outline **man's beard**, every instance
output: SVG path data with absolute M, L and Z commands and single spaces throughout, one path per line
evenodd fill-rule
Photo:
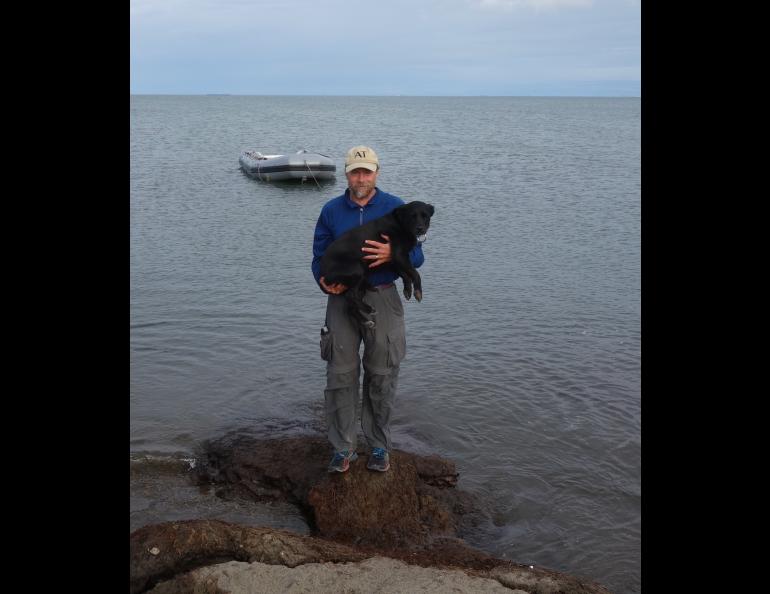
M 368 185 L 363 187 L 351 188 L 356 197 L 360 199 L 364 198 L 369 195 L 373 187 Z

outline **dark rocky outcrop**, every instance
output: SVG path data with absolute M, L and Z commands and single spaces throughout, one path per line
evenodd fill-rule
M 131 594 L 144 592 L 158 584 L 158 592 L 223 592 L 212 580 L 216 572 L 220 583 L 266 579 L 267 568 L 256 563 L 292 568 L 309 563 L 352 563 L 385 558 L 427 568 L 461 570 L 466 575 L 495 580 L 494 584 L 532 594 L 609 594 L 601 586 L 564 574 L 495 558 L 466 545 L 461 536 L 482 522 L 490 521 L 486 512 L 473 497 L 456 488 L 458 474 L 452 462 L 437 456 L 422 456 L 397 450 L 391 452 L 391 468 L 387 473 L 368 472 L 363 449 L 346 474 L 326 472 L 330 451 L 325 438 L 318 436 L 259 439 L 244 433 L 234 433 L 204 444 L 193 475 L 198 484 L 215 485 L 217 494 L 223 498 L 246 497 L 255 500 L 281 500 L 296 503 L 307 517 L 313 536 L 302 536 L 280 530 L 243 526 L 215 520 L 190 520 L 145 526 L 131 533 Z M 215 566 L 221 569 L 205 572 L 206 582 L 198 568 Z M 380 561 L 373 563 L 401 570 L 406 567 Z M 463 591 L 476 591 L 475 581 Z
M 329 561 L 333 562 L 356 561 L 367 558 L 366 554 L 336 543 L 267 528 L 249 527 L 216 520 L 190 520 L 149 525 L 136 530 L 130 536 L 131 562 L 131 594 L 142 592 L 162 580 L 167 579 L 195 568 L 231 560 L 277 564 L 294 567 L 303 563 Z
M 470 495 L 455 488 L 458 474 L 453 463 L 438 456 L 423 456 L 398 450 L 391 451 L 391 469 L 384 474 L 366 470 L 366 453 L 360 449 L 358 460 L 352 463 L 349 472 L 329 474 L 325 469 L 331 454 L 325 438 L 312 436 L 262 440 L 245 435 L 232 434 L 220 440 L 205 444 L 196 469 L 198 483 L 216 483 L 221 496 L 244 495 L 258 500 L 277 499 L 293 501 L 302 508 L 316 535 L 359 545 L 406 548 L 429 544 L 436 537 L 461 536 L 465 531 L 488 519 L 482 508 Z
M 413 565 L 450 570 L 461 569 L 467 575 L 494 580 L 505 587 L 523 594 L 610 594 L 604 587 L 558 572 L 514 563 L 464 549 L 457 541 L 442 551 L 451 553 L 441 558 L 441 547 L 430 552 L 401 550 L 395 555 L 377 555 L 370 547 L 364 550 L 318 538 L 297 535 L 275 529 L 248 527 L 215 520 L 189 520 L 149 525 L 134 531 L 130 536 L 131 568 L 131 594 L 139 594 L 157 586 L 154 592 L 169 594 L 173 592 L 224 592 L 195 573 L 196 568 L 213 566 L 229 561 L 278 565 L 293 568 L 310 563 L 354 563 L 375 558 L 388 557 Z M 239 591 L 266 591 L 257 584 L 252 588 Z M 400 591 L 411 591 L 407 582 Z M 359 591 L 340 587 L 340 591 Z

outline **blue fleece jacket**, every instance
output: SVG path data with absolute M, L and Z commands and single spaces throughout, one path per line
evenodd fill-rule
M 327 202 L 322 209 L 316 225 L 313 244 L 313 258 L 311 268 L 317 284 L 320 277 L 320 260 L 327 247 L 339 236 L 350 229 L 390 213 L 395 208 L 406 203 L 400 198 L 375 188 L 376 192 L 374 197 L 362 208 L 350 199 L 348 189 L 341 195 Z M 399 276 L 391 270 L 380 270 L 376 267 L 370 270 L 369 281 L 372 285 L 386 284 L 396 280 Z M 418 243 L 410 252 L 410 259 L 414 267 L 418 268 L 423 264 L 424 260 L 421 244 Z M 368 253 L 361 251 L 362 258 Z

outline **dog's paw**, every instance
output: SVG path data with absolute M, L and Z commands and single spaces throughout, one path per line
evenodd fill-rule
M 410 300 L 412 295 L 412 291 L 411 287 L 407 287 L 405 286 L 403 290 L 403 293 L 406 299 L 409 300 Z
M 420 302 L 422 301 L 422 295 L 423 295 L 421 290 L 416 289 L 414 292 L 414 295 L 417 301 Z

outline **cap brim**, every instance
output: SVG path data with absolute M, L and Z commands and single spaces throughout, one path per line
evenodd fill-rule
M 379 165 L 371 163 L 353 163 L 346 166 L 345 170 L 346 174 L 357 168 L 362 168 L 367 169 L 371 171 L 377 171 Z

